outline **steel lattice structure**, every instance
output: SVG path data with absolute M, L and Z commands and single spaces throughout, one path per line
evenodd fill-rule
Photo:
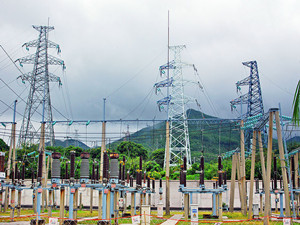
M 257 63 L 256 61 L 251 61 L 247 62 L 243 62 L 242 64 L 250 68 L 250 75 L 244 79 L 240 81 L 236 82 L 236 86 L 239 91 L 241 86 L 249 86 L 249 90 L 247 94 L 245 94 L 234 100 L 230 102 L 231 106 L 231 107 L 235 107 L 237 105 L 243 104 L 247 104 L 247 113 L 246 113 L 241 117 L 244 118 L 254 116 L 260 113 L 264 114 L 263 102 L 262 98 L 261 89 L 258 70 Z
M 247 119 L 247 118 L 255 116 L 259 114 L 264 115 L 264 110 L 261 89 L 259 75 L 258 71 L 257 62 L 255 61 L 250 61 L 241 63 L 245 66 L 250 68 L 250 75 L 242 80 L 237 82 L 236 84 L 237 90 L 241 90 L 241 86 L 249 86 L 249 88 L 248 93 L 245 94 L 240 96 L 239 98 L 235 99 L 230 102 L 231 106 L 232 109 L 237 107 L 235 106 L 238 105 L 247 104 L 247 111 L 245 114 L 241 115 L 241 119 Z M 245 129 L 245 146 L 251 147 L 250 146 L 250 141 L 252 132 L 249 131 L 249 129 Z
M 60 49 L 59 45 L 49 40 L 48 39 L 48 33 L 55 28 L 52 26 L 33 26 L 39 33 L 39 38 L 35 40 L 23 44 L 28 51 L 30 47 L 35 47 L 36 51 L 35 53 L 16 60 L 20 63 L 20 67 L 24 64 L 33 64 L 33 71 L 21 76 L 22 82 L 28 81 L 30 84 L 30 89 L 19 135 L 18 146 L 25 143 L 33 142 L 34 138 L 39 136 L 31 121 L 34 115 L 39 113 L 38 110 L 42 106 L 44 100 L 44 105 L 43 112 L 45 121 L 53 121 L 50 95 L 49 82 L 57 82 L 61 85 L 61 81 L 59 77 L 49 72 L 48 65 L 61 65 L 65 69 L 64 61 L 48 54 L 48 48 L 56 48 L 58 53 L 60 53 Z M 46 126 L 45 135 L 46 139 L 50 140 L 52 146 L 54 143 L 54 132 L 52 124 L 47 124 Z
M 184 87 L 183 72 L 182 74 L 183 67 L 190 66 L 194 65 L 183 63 L 181 60 L 181 51 L 185 48 L 184 44 L 179 46 L 170 46 L 169 49 L 173 53 L 174 59 L 168 63 L 159 67 L 161 75 L 165 74 L 168 69 L 172 69 L 172 75 L 167 79 L 157 83 L 154 86 L 158 89 L 162 87 L 170 87 L 170 95 L 158 101 L 157 102 L 160 110 L 164 105 L 168 105 L 168 119 L 170 122 L 170 166 L 178 165 L 183 157 L 186 156 L 188 168 L 192 165 L 190 147 L 190 143 L 189 138 L 187 117 L 185 109 L 185 105 L 189 99 L 184 95 Z M 165 157 L 166 160 L 166 154 Z

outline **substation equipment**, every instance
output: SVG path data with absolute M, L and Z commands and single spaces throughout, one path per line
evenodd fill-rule
M 187 220 L 191 207 L 193 204 L 193 194 L 203 194 L 212 193 L 212 215 L 206 215 L 206 217 L 222 219 L 222 212 L 223 208 L 222 203 L 222 195 L 227 189 L 227 182 L 226 173 L 223 169 L 222 160 L 221 156 L 218 156 L 218 180 L 213 184 L 213 188 L 209 188 L 205 187 L 204 178 L 204 156 L 201 156 L 200 160 L 199 173 L 200 174 L 199 185 L 198 187 L 187 187 L 186 181 L 187 171 L 187 161 L 185 156 L 183 159 L 183 165 L 181 165 L 180 175 L 180 179 L 179 192 L 183 193 L 184 197 L 184 210 L 185 220 Z M 198 216 L 198 209 L 197 214 Z
M 155 193 L 155 181 L 153 178 L 151 188 L 151 179 L 143 172 L 142 163 L 142 157 L 140 157 L 139 168 L 136 174 L 136 182 L 135 186 L 133 176 L 129 176 L 129 172 L 125 173 L 125 156 L 120 162 L 118 153 L 110 153 L 104 152 L 103 169 L 103 182 L 99 182 L 99 165 L 92 165 L 92 174 L 90 177 L 90 161 L 89 163 L 90 154 L 86 152 L 81 153 L 80 175 L 80 179 L 75 179 L 75 151 L 70 151 L 70 162 L 66 163 L 64 179 L 62 179 L 61 168 L 61 153 L 55 152 L 48 156 L 52 158 L 51 179 L 51 183 L 44 188 L 42 184 L 43 158 L 43 154 L 41 151 L 38 156 L 38 168 L 37 179 L 35 183 L 33 172 L 31 186 L 27 187 L 24 185 L 25 171 L 25 164 L 22 165 L 22 172 L 18 172 L 17 165 L 14 174 L 11 175 L 11 182 L 5 182 L 4 153 L 0 152 L 0 179 L 1 183 L 0 196 L 1 200 L 6 188 L 11 191 L 11 217 L 13 221 L 15 210 L 18 210 L 18 215 L 20 215 L 21 205 L 21 191 L 25 189 L 33 189 L 33 207 L 36 208 L 36 218 L 31 220 L 31 224 L 45 224 L 45 220 L 41 218 L 42 196 L 43 191 L 47 191 L 49 196 L 48 209 L 48 216 L 52 217 L 52 210 L 57 207 L 55 204 L 56 200 L 55 191 L 59 191 L 60 201 L 59 207 L 60 213 L 59 219 L 61 224 L 77 224 L 77 217 L 79 194 L 79 188 L 89 188 L 91 192 L 95 191 L 99 193 L 98 206 L 98 220 L 97 224 L 109 224 L 113 218 L 116 220 L 120 214 L 125 215 L 127 206 L 127 198 L 131 194 L 131 216 L 141 214 L 137 212 L 137 206 L 136 195 L 139 194 L 140 198 L 139 210 L 145 205 L 151 205 L 151 195 Z M 18 205 L 15 204 L 15 191 L 18 191 Z M 70 213 L 67 219 L 64 218 L 65 209 Z M 67 207 L 65 202 L 66 196 L 70 202 Z M 160 182 L 160 193 L 162 196 L 162 182 Z

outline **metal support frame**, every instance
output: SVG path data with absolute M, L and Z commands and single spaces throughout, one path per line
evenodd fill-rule
M 247 62 L 243 62 L 242 64 L 247 67 L 250 68 L 250 75 L 242 80 L 237 82 L 236 84 L 237 90 L 241 90 L 241 86 L 248 86 L 248 93 L 245 94 L 231 101 L 230 100 L 231 108 L 236 108 L 237 105 L 241 105 L 246 104 L 247 106 L 247 111 L 245 114 L 241 115 L 241 119 L 244 119 L 250 117 L 255 116 L 259 114 L 263 115 L 264 111 L 262 95 L 259 76 L 258 70 L 257 63 L 256 61 L 249 61 Z M 251 129 L 246 129 L 245 132 L 245 145 L 248 150 L 251 151 L 250 146 L 250 139 L 252 139 L 252 136 Z
M 183 63 L 181 60 L 181 51 L 186 47 L 183 45 L 178 46 L 170 46 L 168 50 L 171 50 L 173 54 L 174 60 L 170 61 L 165 65 L 159 67 L 159 69 L 162 76 L 167 71 L 172 68 L 172 76 L 167 78 L 167 79 L 157 83 L 154 85 L 157 91 L 158 90 L 163 87 L 170 88 L 170 94 L 168 93 L 166 97 L 158 101 L 157 101 L 160 111 L 163 107 L 163 105 L 167 105 L 168 108 L 167 113 L 167 120 L 170 121 L 170 150 L 169 154 L 170 166 L 174 166 L 180 163 L 181 158 L 186 155 L 187 159 L 187 163 L 188 169 L 192 165 L 190 147 L 187 118 L 185 107 L 186 103 L 188 102 L 188 98 L 184 94 L 184 87 L 183 72 L 182 74 L 183 67 L 190 66 L 194 65 Z M 166 159 L 167 157 L 165 152 L 164 168 L 166 165 Z
M 213 208 L 212 206 L 213 211 L 212 212 L 212 216 L 215 217 L 217 216 L 217 210 L 216 197 L 216 193 L 214 193 L 212 194 L 213 200 L 212 199 L 213 204 Z
M 218 215 L 222 214 L 222 193 L 226 191 L 227 191 L 227 185 L 222 185 L 222 187 L 217 188 L 213 189 L 209 189 L 202 186 L 201 187 L 191 188 L 183 187 L 185 186 L 181 185 L 179 187 L 179 192 L 181 192 L 184 194 L 185 210 L 185 214 L 189 215 L 188 212 L 189 206 L 185 206 L 189 204 L 188 196 L 192 197 L 193 194 L 210 193 L 212 194 L 212 216 L 215 217 Z M 191 200 L 190 198 L 190 202 L 192 202 Z M 219 201 L 216 200 L 219 199 Z M 186 210 L 187 208 L 187 212 Z
M 30 85 L 30 90 L 28 95 L 26 107 L 24 113 L 21 127 L 19 137 L 18 146 L 20 146 L 24 143 L 31 142 L 33 144 L 34 138 L 38 136 L 37 131 L 34 127 L 31 121 L 34 116 L 38 113 L 38 109 L 41 105 L 42 100 L 44 100 L 45 108 L 45 120 L 52 120 L 52 110 L 50 96 L 50 91 L 49 82 L 57 82 L 61 85 L 61 81 L 59 77 L 49 72 L 48 65 L 59 65 L 65 68 L 64 61 L 48 54 L 48 48 L 56 48 L 60 53 L 60 49 L 59 45 L 47 39 L 50 31 L 54 30 L 54 26 L 33 26 L 33 28 L 39 32 L 39 36 L 37 40 L 31 41 L 23 44 L 28 51 L 30 47 L 36 47 L 36 53 L 17 59 L 16 62 L 19 62 L 20 66 L 23 66 L 23 64 L 34 64 L 32 72 L 20 76 L 23 82 L 28 81 Z M 46 131 L 46 137 L 50 142 L 52 146 L 54 143 L 54 132 L 52 124 L 47 124 Z

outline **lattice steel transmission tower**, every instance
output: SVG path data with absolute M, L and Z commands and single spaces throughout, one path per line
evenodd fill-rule
M 241 114 L 241 119 L 245 120 L 249 117 L 255 116 L 260 114 L 262 115 L 264 114 L 264 110 L 261 89 L 259 75 L 258 71 L 257 62 L 255 61 L 250 61 L 241 63 L 245 66 L 250 68 L 250 75 L 242 80 L 237 82 L 236 84 L 237 90 L 241 90 L 241 86 L 248 86 L 249 88 L 248 93 L 245 94 L 240 96 L 240 97 L 235 99 L 230 102 L 231 106 L 231 109 L 236 108 L 237 105 L 241 105 L 246 104 L 247 106 L 247 112 L 243 114 Z M 250 141 L 252 134 L 253 133 L 249 130 L 245 130 L 245 146 L 251 147 L 250 146 Z
M 168 69 L 172 70 L 172 75 L 167 79 L 162 81 L 155 84 L 154 87 L 158 90 L 163 87 L 169 87 L 170 91 L 168 96 L 158 101 L 157 101 L 160 111 L 163 107 L 163 105 L 168 105 L 168 118 L 170 122 L 170 166 L 178 165 L 183 157 L 186 156 L 188 168 L 192 165 L 190 147 L 190 143 L 189 138 L 187 117 L 185 109 L 185 106 L 189 99 L 184 95 L 184 85 L 183 74 L 182 72 L 184 67 L 190 66 L 193 67 L 193 65 L 182 62 L 181 57 L 181 52 L 185 47 L 183 44 L 178 46 L 170 46 L 169 49 L 173 54 L 174 59 L 166 64 L 159 67 L 161 76 L 165 75 Z M 166 161 L 163 161 L 165 166 Z M 166 154 L 164 159 L 166 160 Z
M 56 48 L 59 54 L 61 51 L 59 45 L 49 40 L 48 39 L 48 33 L 55 28 L 52 26 L 33 26 L 39 33 L 38 39 L 23 44 L 28 51 L 30 47 L 36 47 L 36 51 L 35 54 L 31 54 L 22 58 L 17 59 L 21 67 L 24 64 L 33 64 L 33 71 L 21 76 L 22 82 L 28 81 L 30 85 L 30 89 L 24 113 L 18 141 L 18 146 L 21 146 L 21 144 L 30 142 L 33 143 L 34 139 L 39 137 L 39 135 L 34 127 L 32 123 L 32 118 L 37 114 L 42 115 L 44 112 L 44 121 L 52 121 L 52 112 L 50 96 L 49 82 L 58 82 L 61 86 L 61 81 L 59 77 L 49 72 L 48 65 L 61 65 L 65 69 L 64 61 L 48 54 L 48 48 Z M 45 130 L 45 138 L 49 140 L 52 146 L 54 143 L 54 131 L 52 123 L 47 123 Z M 41 107 L 43 111 L 42 113 L 37 110 Z M 44 108 L 42 108 L 43 104 L 44 100 Z

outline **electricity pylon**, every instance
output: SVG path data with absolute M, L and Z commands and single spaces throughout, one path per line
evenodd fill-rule
M 178 165 L 183 157 L 186 156 L 187 160 L 187 165 L 189 168 L 192 164 L 191 160 L 190 143 L 189 138 L 187 117 L 185 109 L 185 106 L 188 100 L 188 99 L 184 94 L 184 84 L 183 75 L 182 71 L 184 66 L 185 67 L 189 66 L 193 67 L 193 64 L 187 64 L 181 61 L 181 52 L 185 47 L 186 46 L 182 45 L 177 46 L 170 46 L 169 48 L 173 55 L 174 59 L 166 64 L 159 67 L 161 76 L 165 74 L 168 69 L 172 70 L 172 75 L 167 79 L 157 83 L 154 85 L 157 91 L 158 90 L 163 87 L 168 87 L 170 90 L 170 94 L 166 97 L 158 101 L 157 101 L 160 111 L 163 107 L 163 105 L 168 105 L 168 118 L 170 125 L 170 144 L 169 142 L 170 150 L 170 166 Z M 166 164 L 166 154 L 165 156 L 164 165 Z
M 255 116 L 260 114 L 262 115 L 264 114 L 264 110 L 261 89 L 259 75 L 258 71 L 257 62 L 255 61 L 250 61 L 241 63 L 245 66 L 250 68 L 250 75 L 242 80 L 237 82 L 236 85 L 238 91 L 241 90 L 241 86 L 248 86 L 249 88 L 248 93 L 245 94 L 240 96 L 240 97 L 235 99 L 230 102 L 231 106 L 231 109 L 236 108 L 237 105 L 241 105 L 241 109 L 243 104 L 247 104 L 247 112 L 243 114 L 241 112 L 241 119 L 243 120 L 248 118 L 249 117 Z M 245 147 L 246 145 L 249 149 L 250 147 L 250 141 L 252 133 L 249 129 L 247 130 L 246 128 L 245 133 Z
M 58 53 L 61 51 L 59 45 L 49 40 L 48 39 L 48 33 L 55 28 L 52 26 L 33 26 L 39 33 L 38 39 L 23 44 L 28 51 L 30 47 L 36 47 L 36 53 L 17 59 L 21 67 L 25 64 L 33 64 L 33 71 L 21 76 L 22 82 L 28 81 L 30 85 L 30 89 L 26 105 L 19 136 L 18 145 L 19 146 L 28 142 L 33 143 L 35 138 L 39 137 L 32 123 L 32 118 L 37 114 L 42 114 L 37 110 L 42 106 L 44 100 L 44 108 L 42 109 L 45 116 L 44 121 L 52 121 L 52 112 L 50 96 L 49 82 L 58 82 L 61 86 L 61 81 L 59 77 L 49 72 L 48 65 L 61 65 L 65 69 L 64 61 L 48 54 L 48 48 L 56 48 Z M 45 138 L 49 140 L 52 146 L 54 143 L 54 131 L 52 123 L 47 123 L 45 130 Z

